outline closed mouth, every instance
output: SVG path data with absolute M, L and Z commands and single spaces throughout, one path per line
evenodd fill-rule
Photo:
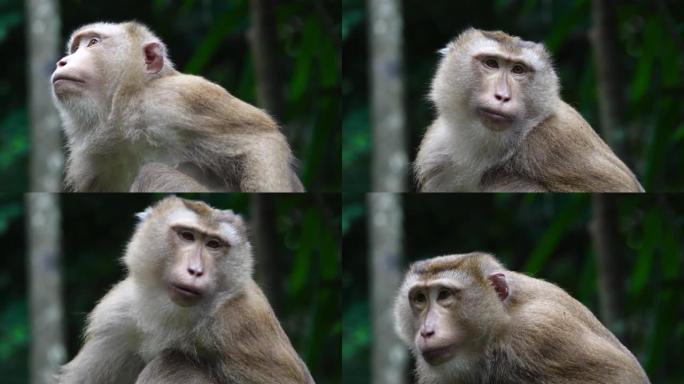
M 187 286 L 176 284 L 171 284 L 172 288 L 178 292 L 180 294 L 185 297 L 192 298 L 196 298 L 201 297 L 201 292 L 195 289 L 191 288 Z
M 441 363 L 449 359 L 452 355 L 454 351 L 454 346 L 450 345 L 447 346 L 428 349 L 421 351 L 421 354 L 425 360 L 427 362 L 432 365 L 436 365 Z
M 62 75 L 56 75 L 58 76 L 54 76 L 52 80 L 53 84 L 54 84 L 61 80 L 64 81 L 70 81 L 75 82 L 84 83 L 84 81 L 80 79 L 74 77 Z
M 480 107 L 477 111 L 482 115 L 495 122 L 503 123 L 506 122 L 510 122 L 513 120 L 512 116 L 490 108 Z

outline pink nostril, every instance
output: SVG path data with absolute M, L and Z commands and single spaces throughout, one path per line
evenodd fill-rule
M 198 277 L 202 275 L 203 273 L 204 272 L 200 269 L 199 269 L 191 268 L 191 267 L 187 269 L 187 270 L 190 275 Z
M 66 65 L 66 61 L 65 59 L 61 59 L 56 63 L 57 67 L 62 67 Z

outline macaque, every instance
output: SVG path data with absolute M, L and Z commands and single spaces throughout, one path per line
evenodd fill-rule
M 491 255 L 478 252 L 437 257 L 412 264 L 400 289 L 394 308 L 396 330 L 400 338 L 410 349 L 416 360 L 416 372 L 419 384 L 481 384 L 485 383 L 508 384 L 648 384 L 649 380 L 637 360 L 625 346 L 584 306 L 556 285 L 508 270 Z
M 578 112 L 560 98 L 558 78 L 554 70 L 549 53 L 542 44 L 526 41 L 499 31 L 484 31 L 470 28 L 461 34 L 440 52 L 443 56 L 432 83 L 430 98 L 436 107 L 437 117 L 427 131 L 421 143 L 414 166 L 415 175 L 420 190 L 426 192 L 572 192 L 643 192 L 643 188 L 630 170 L 613 152 Z
M 67 45 L 67 55 L 58 61 L 52 77 L 53 97 L 60 114 L 67 138 L 68 152 L 65 183 L 68 190 L 91 192 L 118 192 L 122 191 L 159 192 L 241 191 L 248 192 L 302 192 L 303 187 L 292 167 L 295 161 L 285 137 L 267 113 L 236 98 L 221 87 L 198 76 L 182 74 L 175 70 L 163 42 L 146 27 L 136 22 L 116 23 L 95 23 L 81 27 L 72 34 Z
M 294 384 L 314 384 L 309 371 L 293 348 L 264 295 L 252 278 L 253 258 L 243 219 L 232 211 L 215 209 L 202 202 L 167 197 L 138 215 L 140 220 L 122 258 L 129 274 L 105 295 L 90 314 L 82 348 L 73 360 L 61 368 L 57 383 L 62 384 L 258 384 L 271 383 Z

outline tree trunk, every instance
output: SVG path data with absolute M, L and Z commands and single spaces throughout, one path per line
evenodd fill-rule
M 367 198 L 368 206 L 370 248 L 371 259 L 370 271 L 372 319 L 373 323 L 372 334 L 372 384 L 401 384 L 405 382 L 407 355 L 406 349 L 394 332 L 392 306 L 397 290 L 402 278 L 401 264 L 402 256 L 402 230 L 403 214 L 400 194 L 384 193 L 369 193 Z
M 251 194 L 250 199 L 251 224 L 252 242 L 254 246 L 254 253 L 257 266 L 256 271 L 256 279 L 262 289 L 269 299 L 271 305 L 277 313 L 280 308 L 280 302 L 277 300 L 281 295 L 274 293 L 282 288 L 282 269 L 277 256 L 273 245 L 278 241 L 277 236 L 275 222 L 276 217 L 275 212 L 274 202 L 271 195 L 265 194 Z
M 282 117 L 281 81 L 279 73 L 275 12 L 275 2 L 271 0 L 250 0 L 250 12 L 251 28 L 249 32 L 249 40 L 255 68 L 257 87 L 258 104 L 277 119 Z
M 26 195 L 30 315 L 31 329 L 30 362 L 30 383 L 35 384 L 54 383 L 54 376 L 66 357 L 63 332 L 63 308 L 61 296 L 60 240 L 60 218 L 59 195 L 52 193 L 30 193 Z M 61 45 L 60 22 L 57 2 L 52 0 L 28 0 L 26 4 L 28 53 L 29 61 L 28 85 L 29 123 L 31 131 L 30 174 L 30 190 L 35 191 L 58 192 L 61 188 L 63 158 L 59 119 L 51 99 L 50 76 L 57 60 Z
M 28 48 L 30 67 L 28 75 L 29 89 L 29 122 L 31 130 L 30 177 L 30 190 L 38 192 L 59 192 L 61 188 L 63 158 L 59 116 L 51 100 L 51 89 L 50 76 L 56 65 L 61 45 L 60 28 L 60 23 L 57 0 L 28 0 L 26 3 Z
M 408 163 L 406 150 L 404 98 L 402 46 L 402 32 L 403 26 L 400 0 L 368 0 L 370 61 L 373 140 L 372 167 L 372 190 L 380 192 L 401 192 L 406 190 L 406 176 Z
M 591 225 L 591 233 L 597 258 L 598 281 L 600 308 L 600 315 L 604 323 L 608 325 L 614 332 L 618 333 L 618 337 L 622 336 L 623 327 L 615 327 L 622 318 L 624 288 L 623 284 L 624 278 L 621 263 L 617 258 L 615 248 L 616 230 L 617 226 L 615 201 L 611 195 L 603 194 L 594 194 L 592 198 L 593 208 L 593 217 Z
M 617 31 L 614 4 L 611 0 L 592 0 L 592 17 L 593 23 L 591 35 L 591 40 L 594 52 L 598 84 L 599 108 L 601 129 L 606 140 L 620 155 L 624 155 L 621 149 L 621 143 L 617 143 L 615 132 L 620 127 L 620 120 L 619 111 L 623 110 L 623 100 L 621 84 L 621 72 L 618 57 Z
M 60 239 L 60 218 L 59 195 L 51 193 L 26 193 L 28 245 L 30 314 L 31 329 L 30 362 L 30 383 L 35 384 L 52 384 L 59 366 L 64 363 L 66 356 L 63 332 L 63 306 L 61 296 Z
M 593 216 L 591 231 L 597 259 L 600 308 L 600 315 L 603 320 L 619 337 L 624 335 L 623 327 L 615 327 L 622 318 L 623 306 L 621 301 L 624 296 L 623 275 L 615 249 L 615 242 L 617 225 L 615 203 L 613 196 L 606 194 L 594 194 L 592 198 L 593 204 Z M 617 112 L 622 110 L 622 94 L 618 62 L 614 3 L 608 0 L 592 0 L 592 7 L 593 15 L 592 40 L 597 71 L 600 119 L 601 126 L 605 137 L 610 142 L 619 126 L 620 117 Z

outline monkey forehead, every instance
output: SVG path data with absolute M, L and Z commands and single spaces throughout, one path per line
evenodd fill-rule
M 160 39 L 145 26 L 135 21 L 130 21 L 121 23 L 103 22 L 98 22 L 85 25 L 79 28 L 72 33 L 67 43 L 67 51 L 69 51 L 74 41 L 86 35 L 97 34 L 103 36 L 112 36 L 125 34 L 129 36 L 139 36 L 143 41 L 152 40 L 158 40 Z
M 95 34 L 109 36 L 121 33 L 122 29 L 121 25 L 117 23 L 102 22 L 98 22 L 85 25 L 79 28 L 72 33 L 67 43 L 67 51 L 71 48 L 72 43 L 77 39 L 80 39 L 82 36 Z
M 487 31 L 471 28 L 459 35 L 452 44 L 455 46 L 459 45 L 463 47 L 472 55 L 484 55 L 503 56 L 513 61 L 521 61 L 525 62 L 534 69 L 538 70 L 546 66 L 551 61 L 549 53 L 543 44 L 524 40 L 519 37 L 510 35 L 500 31 Z

